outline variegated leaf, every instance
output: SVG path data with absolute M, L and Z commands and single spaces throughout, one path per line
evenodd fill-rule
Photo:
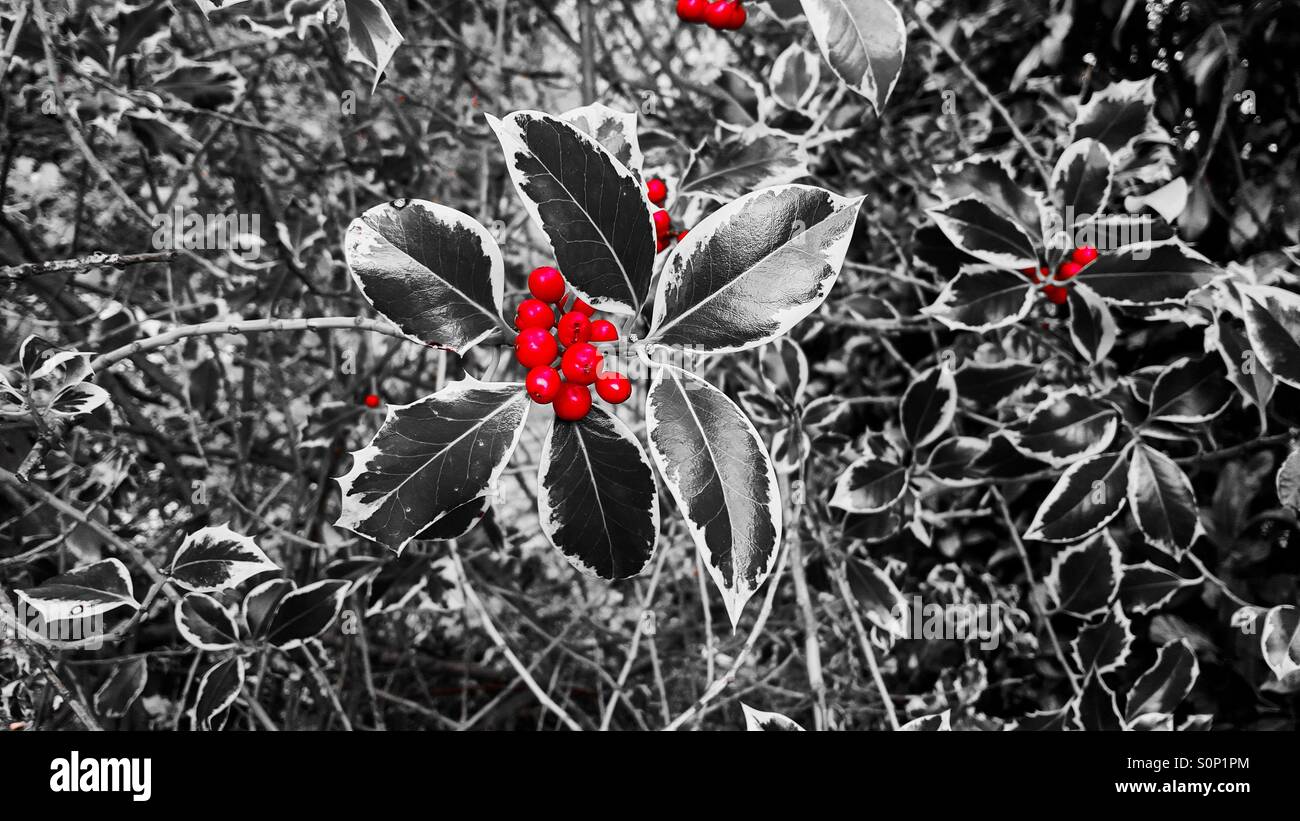
M 906 466 L 872 456 L 866 456 L 852 463 L 839 477 L 829 504 L 850 513 L 878 513 L 891 507 L 901 498 L 907 487 L 909 471 Z
M 951 731 L 951 710 L 945 710 L 941 713 L 922 716 L 907 722 L 899 727 L 899 731 Z
M 923 313 L 928 314 L 954 330 L 967 330 L 981 333 L 1016 323 L 1027 315 L 1033 304 L 1035 289 L 1032 282 L 1021 273 L 1004 269 L 978 266 L 967 266 L 948 282 L 932 304 L 923 309 Z
M 1117 340 L 1117 325 L 1108 305 L 1099 295 L 1084 283 L 1075 283 L 1068 291 L 1068 302 L 1070 310 L 1069 329 L 1071 340 L 1075 348 L 1087 361 L 1095 364 L 1104 361 Z
M 804 731 L 803 727 L 787 717 L 779 713 L 755 710 L 742 702 L 741 706 L 746 722 L 746 730 L 751 731 Z
M 1147 542 L 1177 558 L 1190 547 L 1202 530 L 1196 500 L 1191 481 L 1175 461 L 1163 453 L 1140 443 L 1134 449 L 1130 461 L 1128 481 L 1128 503 L 1135 519 Z
M 249 578 L 258 574 L 279 569 L 256 544 L 252 538 L 236 533 L 225 525 L 202 528 L 186 537 L 174 556 L 169 571 L 170 578 L 178 585 L 192 592 L 212 592 L 234 588 Z
M 1115 602 L 1102 620 L 1096 624 L 1083 627 L 1076 638 L 1071 643 L 1071 652 L 1073 660 L 1080 673 L 1086 676 L 1092 673 L 1104 675 L 1122 668 L 1128 657 L 1134 638 L 1131 629 L 1131 620 L 1123 611 L 1119 603 Z
M 1293 387 L 1300 388 L 1300 295 L 1276 286 L 1238 286 L 1241 294 L 1247 332 L 1252 347 L 1266 368 L 1278 379 Z
M 1190 692 L 1199 675 L 1199 666 L 1196 656 L 1185 638 L 1166 644 L 1159 649 L 1155 663 L 1138 679 L 1129 692 L 1125 718 L 1130 724 L 1140 716 L 1151 713 L 1172 713 L 1183 701 Z
M 349 582 L 337 580 L 321 580 L 286 593 L 279 601 L 267 627 L 266 638 L 272 644 L 283 649 L 296 647 L 304 641 L 320 634 L 330 627 L 340 614 L 344 599 L 350 587 Z
M 850 89 L 868 100 L 878 115 L 882 111 L 900 75 L 906 50 L 906 27 L 900 11 L 889 0 L 802 0 L 803 10 L 823 56 L 836 74 Z
M 680 193 L 704 196 L 719 202 L 727 202 L 763 188 L 791 183 L 809 175 L 807 150 L 796 137 L 762 125 L 755 125 L 725 141 L 714 150 L 707 150 L 696 156 L 681 181 Z
M 914 448 L 920 448 L 940 438 L 950 427 L 954 418 L 958 399 L 955 378 L 951 369 L 945 363 L 931 368 L 913 379 L 904 394 L 900 403 L 900 424 L 907 442 Z
M 1119 548 L 1108 534 L 1102 533 L 1086 541 L 1063 550 L 1054 557 L 1044 584 L 1050 597 L 1059 611 L 1082 618 L 1089 618 L 1106 610 L 1119 589 L 1122 572 Z
M 643 155 L 639 144 L 636 113 L 619 111 L 598 102 L 572 109 L 560 115 L 561 119 L 573 125 L 602 145 L 614 159 L 639 177 L 643 175 Z
M 1097 532 L 1121 512 L 1126 501 L 1128 454 L 1126 450 L 1092 456 L 1076 462 L 1065 471 L 1043 501 L 1024 537 L 1041 541 L 1066 542 L 1078 540 Z
M 1193 359 L 1181 358 L 1161 371 L 1153 384 L 1149 401 L 1150 405 L 1149 420 L 1188 425 L 1197 424 L 1211 420 L 1226 409 L 1233 395 L 1221 357 L 1210 354 Z
M 203 593 L 190 593 L 175 604 L 175 621 L 179 633 L 189 644 L 201 650 L 216 651 L 233 648 L 238 644 L 240 637 L 238 626 L 230 612 L 217 600 Z
M 1208 283 L 1223 272 L 1212 262 L 1177 241 L 1156 244 L 1144 243 L 1125 246 L 1113 251 L 1106 251 L 1076 275 L 1075 282 L 1085 284 L 1103 298 L 1120 305 L 1147 305 L 1184 300 L 1192 292 Z
M 245 664 L 242 656 L 232 655 L 219 661 L 206 671 L 199 683 L 194 705 L 190 711 L 191 722 L 198 729 L 211 729 L 215 719 L 227 710 L 236 700 L 243 686 L 245 678 Z
M 96 691 L 93 700 L 94 709 L 97 714 L 109 718 L 117 718 L 125 715 L 132 705 L 144 691 L 148 678 L 147 657 L 142 656 L 126 659 L 115 665 L 110 674 Z
M 131 579 L 126 567 L 118 559 L 110 558 L 81 567 L 50 579 L 38 586 L 15 591 L 19 600 L 49 623 L 73 619 L 85 619 L 98 617 L 120 607 L 129 607 L 132 611 L 140 609 L 134 598 Z
M 1125 609 L 1139 615 L 1147 614 L 1164 606 L 1176 593 L 1185 588 L 1199 584 L 1201 579 L 1185 579 L 1147 560 L 1137 565 L 1124 565 L 1120 590 L 1120 599 Z
M 1053 197 L 1061 215 L 1060 229 L 1071 237 L 1073 227 L 1090 221 L 1101 213 L 1109 199 L 1111 190 L 1111 154 L 1104 144 L 1096 140 L 1086 138 L 1072 144 L 1063 152 L 1054 169 L 1051 178 Z
M 1118 427 L 1118 414 L 1112 406 L 1088 396 L 1076 389 L 1050 396 L 1033 408 L 1025 418 L 1006 427 L 1003 432 L 1014 447 L 1026 455 L 1057 467 L 1061 467 L 1104 451 L 1112 442 Z
M 1038 266 L 1038 252 L 1036 244 L 1024 227 L 1000 211 L 996 210 L 979 197 L 969 196 L 952 201 L 926 211 L 946 236 L 960 250 L 999 268 L 1017 270 Z

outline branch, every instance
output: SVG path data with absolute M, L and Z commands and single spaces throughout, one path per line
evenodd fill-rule
M 176 250 L 131 254 L 97 253 L 81 258 L 58 260 L 4 267 L 0 269 L 0 278 L 18 281 L 43 274 L 76 272 L 97 266 L 124 267 L 129 265 L 171 261 L 177 254 Z

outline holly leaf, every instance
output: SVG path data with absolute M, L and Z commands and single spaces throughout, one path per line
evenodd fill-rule
M 603 408 L 593 407 L 586 417 L 576 422 L 553 421 L 542 445 L 538 478 L 538 515 L 544 535 L 579 571 L 608 580 L 638 576 L 652 557 L 659 530 L 659 513 L 656 485 L 651 464 L 639 441 L 621 420 Z
M 741 702 L 741 706 L 746 722 L 746 731 L 805 731 L 802 727 L 792 720 L 782 714 L 773 712 L 767 712 L 756 710 Z
M 823 189 L 804 185 L 790 185 L 756 191 L 724 206 L 696 225 L 674 249 L 661 274 L 651 327 L 645 343 L 685 347 L 704 353 L 732 352 L 758 346 L 779 337 L 821 305 L 840 273 L 862 198 L 843 198 Z
M 1238 286 L 1241 293 L 1247 333 L 1252 347 L 1269 372 L 1279 380 L 1300 389 L 1300 295 L 1273 286 Z
M 852 463 L 838 478 L 829 505 L 856 514 L 877 513 L 892 507 L 901 498 L 907 487 L 909 471 L 906 466 L 872 456 L 866 456 Z
M 1159 649 L 1155 663 L 1136 682 L 1130 691 L 1124 720 L 1130 723 L 1144 715 L 1154 713 L 1173 713 L 1190 692 L 1199 675 L 1199 665 L 1193 650 L 1185 638 L 1164 645 Z
M 636 113 L 619 111 L 598 102 L 572 109 L 562 114 L 560 118 L 574 126 L 598 142 L 614 159 L 639 177 L 643 176 L 643 155 L 639 144 Z
M 1026 229 L 1006 215 L 995 209 L 979 198 L 972 196 L 958 199 L 926 211 L 946 236 L 960 250 L 998 268 L 1016 270 L 1038 266 L 1038 253 L 1034 243 Z
M 93 705 L 96 713 L 107 718 L 118 718 L 125 715 L 144 690 L 148 676 L 146 656 L 138 656 L 121 661 L 115 665 L 109 675 L 94 694 Z
M 1135 519 L 1147 542 L 1176 558 L 1189 548 L 1202 530 L 1195 497 L 1191 481 L 1175 461 L 1163 453 L 1140 443 L 1133 449 L 1128 472 L 1128 502 Z
M 256 544 L 252 538 L 238 534 L 225 525 L 202 528 L 186 537 L 174 556 L 169 571 L 170 577 L 174 583 L 191 592 L 212 592 L 232 589 L 251 577 L 261 573 L 279 569 Z
M 1115 82 L 1092 95 L 1088 102 L 1079 106 L 1075 120 L 1070 130 L 1071 143 L 1090 138 L 1101 143 L 1113 154 L 1127 148 L 1138 138 L 1163 133 L 1156 120 L 1153 111 L 1155 100 L 1153 78 L 1141 80 Z
M 1030 382 L 1038 372 L 1039 367 L 1035 362 L 1006 359 L 998 362 L 987 364 L 968 359 L 954 374 L 959 395 L 965 399 L 982 404 L 995 404 Z
M 501 312 L 504 288 L 504 265 L 498 245 L 489 232 L 473 218 L 453 209 L 423 200 L 399 200 L 371 208 L 349 225 L 345 240 L 344 255 L 358 287 L 375 310 L 398 326 L 406 337 L 418 343 L 444 347 L 461 354 L 504 328 Z
M 1122 574 L 1119 548 L 1108 534 L 1102 533 L 1086 541 L 1063 550 L 1053 558 L 1050 570 L 1043 582 L 1058 611 L 1086 619 L 1105 611 L 1119 589 Z
M 655 235 L 649 204 L 638 177 L 612 155 L 604 146 L 572 125 L 542 112 L 520 110 L 500 119 L 487 115 L 487 120 L 502 145 L 509 173 L 529 215 L 549 238 L 557 264 L 574 293 L 596 309 L 614 313 L 634 313 L 639 310 L 648 292 L 655 253 Z
M 1180 358 L 1159 373 L 1151 390 L 1149 420 L 1188 425 L 1206 422 L 1216 417 L 1226 409 L 1232 397 L 1223 361 L 1220 356 L 1207 355 L 1194 359 Z
M 404 40 L 382 3 L 377 0 L 344 0 L 348 40 L 346 59 L 367 65 L 374 70 L 373 92 L 397 48 Z
M 190 593 L 175 604 L 175 620 L 178 631 L 184 640 L 200 650 L 217 651 L 233 648 L 239 643 L 240 638 L 238 626 L 233 617 L 219 601 L 203 593 Z
M 1022 420 L 1007 426 L 1002 432 L 1016 449 L 1027 456 L 1044 461 L 1055 467 L 1061 467 L 1104 451 L 1112 442 L 1118 427 L 1118 414 L 1112 406 L 1083 394 L 1080 390 L 1073 389 L 1047 398 L 1041 402 Z
M 245 664 L 241 656 L 232 655 L 218 662 L 208 669 L 200 680 L 194 706 L 190 710 L 191 722 L 196 728 L 206 730 L 211 729 L 213 721 L 235 702 L 243 686 L 245 678 Z
M 1177 241 L 1156 244 L 1142 243 L 1124 246 L 1114 251 L 1105 252 L 1075 276 L 1074 282 L 1086 285 L 1104 299 L 1120 305 L 1150 305 L 1184 300 L 1192 292 L 1205 285 L 1223 272 L 1215 264 Z
M 1125 565 L 1120 590 L 1120 598 L 1125 609 L 1139 615 L 1143 615 L 1163 607 L 1174 595 L 1185 587 L 1194 586 L 1200 583 L 1201 579 L 1186 579 L 1149 561 L 1134 565 Z
M 1265 615 L 1260 630 L 1260 647 L 1263 659 L 1279 682 L 1288 682 L 1294 679 L 1300 670 L 1300 611 L 1288 604 L 1271 608 Z
M 1248 337 L 1244 323 L 1226 312 L 1220 312 L 1216 318 L 1215 333 L 1208 335 L 1224 362 L 1227 377 L 1237 388 L 1246 403 L 1255 407 L 1257 411 L 1261 432 L 1268 428 L 1268 405 L 1274 393 L 1276 382 L 1272 374 L 1260 361 Z
M 1128 457 L 1127 450 L 1090 456 L 1071 465 L 1059 479 L 1040 506 L 1024 538 L 1054 542 L 1069 542 L 1084 538 L 1098 531 L 1120 513 L 1126 501 Z
M 755 125 L 725 141 L 714 151 L 696 156 L 682 179 L 679 193 L 705 196 L 719 202 L 726 202 L 766 187 L 788 184 L 809 175 L 807 151 L 799 140 L 789 134 L 761 125 Z
M 952 371 L 944 364 L 932 368 L 914 378 L 903 395 L 900 405 L 900 421 L 904 437 L 913 448 L 920 448 L 934 441 L 943 435 L 950 426 L 955 415 L 957 400 L 956 382 Z
M 296 587 L 293 582 L 283 579 L 271 579 L 256 586 L 247 592 L 241 605 L 241 615 L 251 637 L 256 640 L 265 639 L 273 617 L 282 600 Z
M 1043 209 L 1038 198 L 1014 182 L 1012 170 L 1004 158 L 992 156 L 976 156 L 937 169 L 938 186 L 944 200 L 954 200 L 975 197 L 1012 219 L 1029 232 L 1041 231 Z
M 36 613 L 48 624 L 71 619 L 87 619 L 97 617 L 124 606 L 137 611 L 139 606 L 134 597 L 129 573 L 121 561 L 111 558 L 84 566 L 54 577 L 37 586 L 14 591 L 19 600 Z
M 1016 323 L 1027 315 L 1033 304 L 1034 289 L 1032 282 L 1022 274 L 1004 269 L 979 266 L 966 266 L 956 276 L 947 282 L 933 304 L 924 308 L 922 312 L 935 318 L 951 329 L 981 333 Z
M 296 647 L 306 640 L 322 634 L 338 618 L 350 586 L 349 582 L 338 580 L 321 580 L 286 593 L 280 600 L 271 617 L 266 634 L 267 640 L 272 644 L 283 649 Z
M 681 510 L 689 530 L 709 572 L 721 592 L 734 629 L 745 604 L 772 571 L 781 537 L 782 520 L 775 471 L 757 431 L 730 399 L 699 377 L 669 365 L 657 368 L 647 397 L 646 420 L 650 449 L 667 488 Z
M 1070 311 L 1069 332 L 1074 348 L 1089 362 L 1095 364 L 1102 362 L 1112 349 L 1117 338 L 1117 325 L 1108 305 L 1098 294 L 1085 284 L 1076 282 L 1068 291 L 1068 302 Z
M 907 607 L 902 594 L 886 573 L 870 562 L 849 558 L 844 565 L 849 588 L 867 620 L 873 625 L 893 638 L 907 638 L 907 626 L 905 622 Z
M 799 43 L 794 41 L 773 62 L 769 83 L 773 97 L 788 108 L 802 110 L 811 102 L 818 89 L 822 64 L 820 59 L 812 54 Z
M 906 47 L 906 29 L 901 12 L 887 0 L 802 0 L 803 11 L 824 58 L 842 82 L 869 102 L 878 115 L 883 109 L 901 73 Z
M 1103 143 L 1086 137 L 1072 144 L 1063 152 L 1051 175 L 1051 185 L 1055 203 L 1061 210 L 1062 220 L 1059 224 L 1068 237 L 1075 226 L 1089 222 L 1101 213 L 1109 199 L 1111 190 L 1111 153 Z
M 944 484 L 957 487 L 979 483 L 979 477 L 973 473 L 972 465 L 989 448 L 989 442 L 975 437 L 955 436 L 940 442 L 931 452 L 925 466 L 925 471 L 931 476 Z
M 408 543 L 446 515 L 485 495 L 497 482 L 517 444 L 526 419 L 530 401 L 519 383 L 486 383 L 467 377 L 408 405 L 390 405 L 384 423 L 368 445 L 354 453 L 351 471 L 337 479 L 342 491 L 342 508 L 335 526 L 344 527 L 400 553 Z
M 1098 624 L 1085 626 L 1071 643 L 1071 651 L 1074 662 L 1079 671 L 1086 676 L 1092 673 L 1103 675 L 1121 669 L 1127 660 L 1134 637 L 1131 630 L 1131 621 L 1116 601 Z

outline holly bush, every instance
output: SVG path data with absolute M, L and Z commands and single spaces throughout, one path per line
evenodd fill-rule
M 1300 685 L 1300 619 L 1294 546 L 1300 500 L 1300 204 L 1295 179 L 1300 98 L 1288 75 L 1297 11 L 1283 4 L 1103 3 L 1087 8 L 873 0 L 530 0 L 294 0 L 17 0 L 4 19 L 0 362 L 0 718 L 9 729 L 43 728 L 1078 729 L 1295 728 Z

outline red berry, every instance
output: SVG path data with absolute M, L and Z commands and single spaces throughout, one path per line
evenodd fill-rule
M 1098 258 L 1098 251 L 1095 247 L 1089 246 L 1083 246 L 1074 250 L 1072 256 L 1072 260 L 1081 266 L 1086 266 Z
M 708 7 L 708 0 L 678 0 L 677 7 L 677 13 L 680 19 L 688 23 L 701 23 L 705 21 Z
M 372 393 L 365 396 L 363 402 L 369 408 L 377 408 L 381 402 L 380 397 Z
M 738 0 L 732 4 L 732 8 L 726 24 L 722 27 L 729 30 L 737 30 L 743 27 L 747 19 L 747 13 L 741 2 Z
M 611 321 L 600 319 L 591 322 L 589 328 L 589 342 L 606 342 L 615 341 L 619 338 L 616 326 Z
M 1057 281 L 1065 281 L 1071 279 L 1081 271 L 1083 266 L 1077 262 L 1071 261 L 1066 261 L 1059 266 L 1056 277 Z
M 569 382 L 562 384 L 557 395 L 552 402 L 557 417 L 566 421 L 576 421 L 585 417 L 590 409 L 592 402 L 590 391 L 586 386 Z
M 594 314 L 595 309 L 580 299 L 576 299 L 572 310 L 588 317 L 590 317 Z
M 518 307 L 515 322 L 516 327 L 520 330 L 527 328 L 539 328 L 548 329 L 555 323 L 555 313 L 547 303 L 537 299 L 525 299 Z
M 666 237 L 669 233 L 671 225 L 671 218 L 667 211 L 660 209 L 654 212 L 653 217 L 657 237 L 662 238 Z
M 529 369 L 551 364 L 558 353 L 558 346 L 554 337 L 548 330 L 540 328 L 528 328 L 521 331 L 517 336 L 515 342 L 516 359 L 522 364 Z
M 709 4 L 706 12 L 705 21 L 710 27 L 716 30 L 721 30 L 727 28 L 732 14 L 731 8 L 732 4 L 732 0 L 718 0 Z
M 1048 300 L 1054 304 L 1059 305 L 1065 304 L 1068 299 L 1068 289 L 1058 286 L 1046 285 L 1043 289 L 1045 295 Z
M 574 345 L 587 342 L 590 335 L 590 321 L 586 315 L 574 310 L 563 315 L 559 320 L 556 331 L 556 335 L 560 344 L 567 348 Z
M 663 206 L 667 196 L 667 188 L 666 184 L 661 178 L 653 177 L 648 180 L 646 184 L 647 195 L 649 200 L 656 205 Z
M 552 402 L 560 392 L 563 383 L 559 374 L 554 368 L 546 366 L 532 368 L 527 374 L 525 384 L 527 393 L 533 401 L 539 404 L 544 404 Z
M 593 346 L 588 343 L 578 343 L 567 349 L 564 354 L 561 361 L 561 370 L 566 380 L 579 385 L 589 385 L 596 380 L 603 361 L 603 355 Z
M 559 270 L 550 266 L 543 266 L 535 269 L 531 272 L 528 279 L 529 289 L 533 296 L 545 302 L 556 302 L 565 296 L 565 287 L 564 280 Z
M 1032 267 L 1029 268 L 1021 269 L 1020 272 L 1034 282 L 1038 282 L 1040 280 L 1036 269 Z
M 631 383 L 627 377 L 617 372 L 603 372 L 596 383 L 596 390 L 601 399 L 611 404 L 619 404 L 627 400 L 631 394 Z
M 662 252 L 668 248 L 670 244 L 670 239 L 666 236 L 659 236 L 656 241 L 657 252 Z

